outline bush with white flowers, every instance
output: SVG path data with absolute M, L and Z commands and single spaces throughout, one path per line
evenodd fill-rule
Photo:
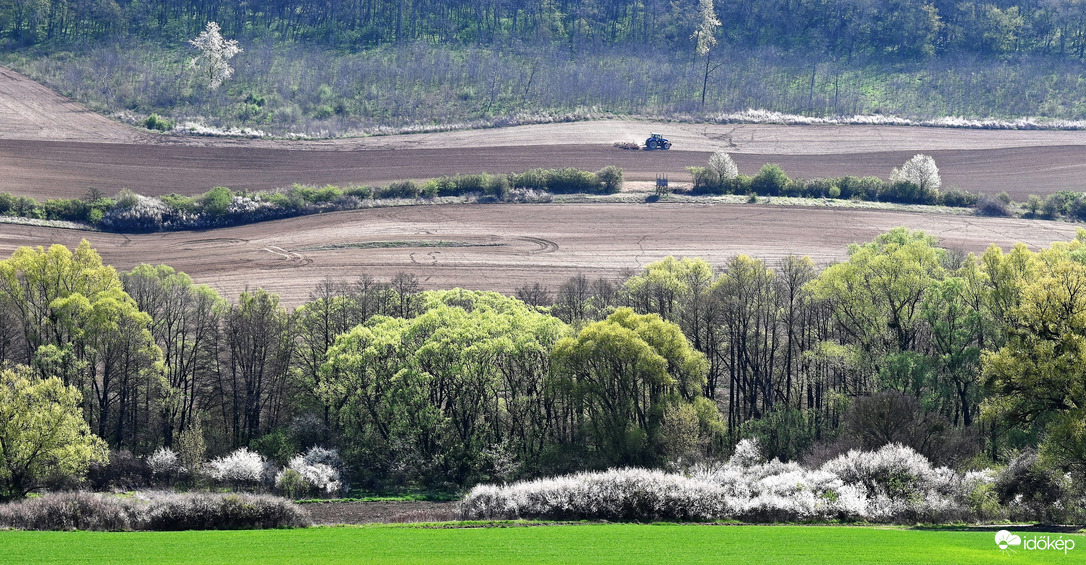
M 171 449 L 167 447 L 161 447 L 147 457 L 146 462 L 151 471 L 153 477 L 162 480 L 170 480 L 185 472 L 185 470 L 178 455 Z
M 314 446 L 307 453 L 297 455 L 291 459 L 287 467 L 278 473 L 275 480 L 276 487 L 292 496 L 298 496 L 315 491 L 324 496 L 334 496 L 342 493 L 346 490 L 345 469 L 337 450 Z
M 266 475 L 267 462 L 263 456 L 244 447 L 243 447 L 225 456 L 211 460 L 203 468 L 208 477 L 217 482 L 234 485 L 255 484 L 261 483 Z
M 969 500 L 973 489 L 991 479 L 989 475 L 975 474 L 964 476 L 945 468 L 933 468 L 925 458 L 909 448 L 893 444 L 873 452 L 851 452 L 812 470 L 793 462 L 763 461 L 754 440 L 743 440 L 728 463 L 703 466 L 684 474 L 642 469 L 620 469 L 519 482 L 506 485 L 481 485 L 474 488 L 461 504 L 463 519 L 514 519 L 518 518 L 705 521 L 733 519 L 756 522 L 854 520 L 886 522 L 962 520 L 973 516 Z

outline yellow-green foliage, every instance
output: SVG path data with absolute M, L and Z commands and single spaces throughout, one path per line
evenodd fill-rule
M 0 499 L 20 498 L 41 486 L 42 481 L 52 476 L 81 475 L 92 461 L 107 461 L 106 443 L 92 434 L 81 413 L 80 406 L 82 396 L 75 387 L 65 385 L 57 377 L 39 378 L 26 369 L 17 371 L 4 369 L 0 371 L 0 490 Z
M 1051 461 L 1086 471 L 1086 231 L 1081 230 L 1074 241 L 1053 244 L 1049 249 L 1033 252 L 1020 245 L 1007 255 L 994 246 L 985 254 L 984 263 L 995 273 L 1004 277 L 1000 284 L 1003 313 L 1008 324 L 1006 344 L 1000 350 L 985 353 L 982 360 L 985 381 L 995 394 L 984 406 L 984 413 L 992 419 L 1018 424 L 1041 423 L 1047 434 L 1040 451 Z

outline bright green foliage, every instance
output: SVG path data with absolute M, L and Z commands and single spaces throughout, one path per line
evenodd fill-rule
M 219 186 L 211 189 L 204 194 L 202 200 L 204 208 L 211 216 L 216 217 L 225 215 L 228 211 L 233 198 L 233 192 L 228 188 Z
M 941 384 L 952 386 L 964 424 L 968 426 L 973 423 L 975 409 L 980 402 L 979 373 L 980 356 L 986 335 L 990 333 L 990 322 L 982 310 L 982 303 L 970 300 L 974 293 L 969 286 L 969 280 L 961 277 L 950 277 L 942 281 L 934 282 L 925 296 L 922 306 L 924 318 L 930 330 L 930 341 L 935 370 Z M 974 267 L 975 263 L 969 261 L 969 267 Z
M 146 410 L 160 385 L 160 352 L 149 331 L 151 320 L 124 291 L 116 271 L 102 264 L 99 256 L 85 240 L 73 252 L 58 244 L 46 249 L 19 248 L 9 259 L 0 262 L 0 301 L 4 301 L 22 326 L 25 352 L 13 361 L 34 366 L 42 376 L 57 376 L 66 384 L 74 385 L 82 392 L 86 418 L 99 435 L 119 444 L 136 440 L 137 430 L 128 425 L 134 411 Z
M 698 397 L 705 382 L 708 364 L 703 354 L 694 350 L 676 325 L 664 321 L 655 314 L 639 315 L 627 308 L 620 308 L 605 320 L 588 325 L 574 338 L 565 338 L 556 345 L 552 354 L 555 370 L 570 393 L 575 405 L 582 406 L 591 443 L 602 453 L 607 465 L 654 463 L 657 447 L 664 439 L 664 431 L 661 426 L 665 413 L 673 407 Z
M 81 395 L 75 387 L 65 385 L 55 377 L 40 379 L 27 370 L 1 369 L 0 374 L 0 500 L 20 498 L 42 486 L 42 481 L 52 476 L 81 475 L 91 461 L 105 461 L 107 457 L 105 442 L 93 435 L 80 413 Z
M 779 164 L 765 164 L 760 170 L 758 174 L 751 179 L 750 188 L 754 194 L 766 196 L 774 196 L 782 193 L 787 186 L 790 180 Z
M 996 396 L 983 408 L 990 418 L 1014 424 L 1041 425 L 1047 433 L 1041 451 L 1063 465 L 1086 473 L 1086 232 L 1080 231 L 1078 237 L 1071 242 L 1053 244 L 1052 248 L 1036 253 L 1018 252 L 1030 265 L 1021 271 L 1030 276 L 1017 280 L 1013 287 L 1017 294 L 1009 301 L 1007 342 L 1000 350 L 985 354 L 982 360 L 985 380 Z
M 549 380 L 551 346 L 568 331 L 561 321 L 533 310 L 517 300 L 489 292 L 454 290 L 423 293 L 424 314 L 408 319 L 377 317 L 339 337 L 329 351 L 325 377 L 318 394 L 333 410 L 351 439 L 355 455 L 368 471 L 385 476 L 398 472 L 409 478 L 420 476 L 459 483 L 492 478 L 515 472 L 506 454 L 516 455 L 518 464 L 539 458 L 548 439 L 544 405 L 553 406 L 556 401 Z
M 903 390 L 919 386 L 916 359 L 906 354 L 915 350 L 923 328 L 923 298 L 932 284 L 946 277 L 942 261 L 945 251 L 937 247 L 934 238 L 922 232 L 911 232 L 905 228 L 895 228 L 870 243 L 850 246 L 848 261 L 827 268 L 811 285 L 815 297 L 832 302 L 834 318 L 848 338 L 847 345 L 861 375 L 879 374 L 890 385 Z
M 638 310 L 656 313 L 666 320 L 676 322 L 682 317 L 681 306 L 688 299 L 707 292 L 714 279 L 712 265 L 700 258 L 687 258 L 677 259 L 670 256 L 646 266 L 642 273 L 629 278 L 623 286 Z
M 713 267 L 703 259 L 695 258 L 676 259 L 669 256 L 662 260 L 647 265 L 642 273 L 627 279 L 624 288 L 630 304 L 639 312 L 658 314 L 662 319 L 677 324 L 696 350 L 705 352 L 711 349 L 714 341 L 713 315 L 715 306 L 710 295 L 714 281 Z

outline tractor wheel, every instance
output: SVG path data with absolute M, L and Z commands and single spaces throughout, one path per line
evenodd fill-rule
M 665 150 L 667 150 L 671 148 L 671 143 L 669 142 L 665 142 L 662 148 Z
M 649 140 L 646 145 L 647 149 L 652 150 L 656 149 L 657 147 L 657 141 L 653 139 L 654 140 Z

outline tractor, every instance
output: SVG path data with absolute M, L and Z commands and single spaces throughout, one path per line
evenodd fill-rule
M 671 146 L 671 142 L 660 134 L 656 133 L 652 133 L 645 143 L 646 150 L 652 150 L 659 149 L 668 150 Z

